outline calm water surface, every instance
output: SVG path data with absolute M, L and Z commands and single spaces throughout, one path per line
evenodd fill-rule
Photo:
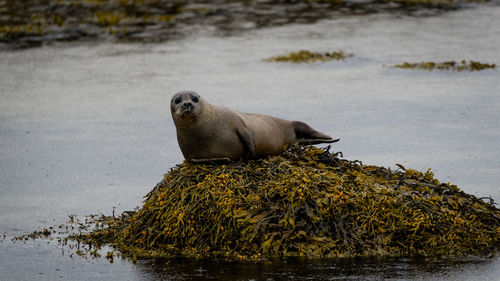
M 228 280 L 336 280 L 341 279 L 360 280 L 500 280 L 500 258 L 429 262 L 409 260 L 374 260 L 322 261 L 292 260 L 258 263 L 238 263 L 183 260 L 140 261 L 136 264 L 118 259 L 111 265 L 104 259 L 69 258 L 54 242 L 43 240 L 12 243 L 10 237 L 65 222 L 69 214 L 83 215 L 128 210 L 140 205 L 143 197 L 173 165 L 182 161 L 169 108 L 170 96 L 182 89 L 195 89 L 209 101 L 247 112 L 256 112 L 306 121 L 319 130 L 342 139 L 332 147 L 349 159 L 359 159 L 365 163 L 393 167 L 397 163 L 420 170 L 432 168 L 440 180 L 456 184 L 466 192 L 500 201 L 500 148 L 500 72 L 496 70 L 472 73 L 409 71 L 388 67 L 403 62 L 462 60 L 467 59 L 500 64 L 500 6 L 475 7 L 438 16 L 416 17 L 382 14 L 359 16 L 345 16 L 308 25 L 291 25 L 243 33 L 239 36 L 215 37 L 202 31 L 185 39 L 162 44 L 63 44 L 25 50 L 0 52 L 0 233 L 5 237 L 0 244 L 0 280 L 82 280 L 99 279 L 122 280 L 203 280 L 213 278 Z M 299 65 L 267 63 L 261 59 L 301 49 L 328 51 L 341 49 L 355 56 L 342 62 Z

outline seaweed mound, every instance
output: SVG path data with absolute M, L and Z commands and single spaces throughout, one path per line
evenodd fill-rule
M 452 184 L 438 182 L 430 170 L 424 173 L 402 167 L 396 171 L 339 158 L 340 153 L 330 153 L 328 149 L 293 147 L 281 155 L 258 160 L 221 165 L 184 163 L 172 169 L 146 197 L 143 207 L 133 212 L 125 212 L 118 218 L 108 217 L 102 225 L 82 238 L 88 243 L 101 244 L 110 243 L 125 256 L 136 258 L 181 256 L 200 257 L 231 257 L 250 258 L 280 256 L 339 257 L 368 256 L 421 256 L 450 257 L 494 254 L 500 244 L 500 210 L 472 195 L 465 194 Z
M 343 60 L 354 55 L 350 54 L 345 54 L 342 50 L 323 53 L 316 52 L 312 52 L 307 50 L 301 50 L 297 52 L 291 52 L 287 55 L 280 55 L 265 59 L 264 61 L 273 62 L 284 62 L 301 63 L 324 62 L 332 60 Z
M 489 69 L 495 69 L 496 65 L 494 64 L 482 63 L 478 61 L 470 61 L 467 63 L 464 59 L 460 62 L 450 61 L 437 63 L 435 62 L 427 62 L 411 63 L 405 62 L 401 64 L 393 66 L 395 68 L 410 69 L 427 70 L 429 71 L 438 70 L 467 71 L 473 72 L 474 71 L 479 71 Z

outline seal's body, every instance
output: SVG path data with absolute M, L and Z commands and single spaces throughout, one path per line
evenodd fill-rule
M 179 146 L 186 160 L 195 162 L 206 161 L 251 159 L 280 154 L 285 148 L 297 143 L 301 145 L 336 142 L 331 137 L 316 131 L 303 122 L 286 120 L 265 115 L 257 114 L 240 113 L 226 108 L 210 104 L 203 100 L 195 91 L 182 91 L 173 96 L 171 103 L 171 112 L 176 127 Z

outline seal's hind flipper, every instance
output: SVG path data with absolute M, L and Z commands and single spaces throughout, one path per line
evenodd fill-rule
M 292 121 L 297 141 L 299 145 L 307 145 L 323 143 L 331 143 L 339 141 L 339 139 L 334 139 L 330 136 L 322 133 L 315 130 L 305 123 L 300 121 Z
M 333 139 L 329 138 L 331 139 L 299 139 L 298 142 L 299 145 L 310 145 L 324 143 L 332 143 L 337 142 L 341 139 Z

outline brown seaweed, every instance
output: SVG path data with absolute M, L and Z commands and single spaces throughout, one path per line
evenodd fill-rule
M 289 54 L 276 56 L 265 59 L 265 61 L 274 62 L 282 62 L 303 63 L 320 62 L 324 62 L 332 60 L 343 60 L 354 55 L 350 54 L 345 54 L 342 50 L 322 53 L 320 52 L 313 52 L 306 50 L 301 50 L 297 52 L 290 52 Z
M 470 60 L 468 63 L 465 59 L 460 62 L 450 61 L 438 63 L 429 61 L 429 62 L 410 63 L 406 62 L 398 65 L 394 65 L 393 68 L 411 69 L 426 70 L 430 71 L 437 70 L 442 70 L 465 71 L 470 71 L 470 72 L 496 68 L 495 64 L 482 63 L 478 61 L 474 61 Z
M 80 242 L 97 248 L 103 245 L 112 245 L 124 256 L 132 259 L 175 256 L 252 258 L 297 256 L 320 257 L 391 256 L 456 257 L 494 254 L 500 245 L 500 210 L 488 203 L 461 191 L 454 185 L 438 182 L 430 170 L 422 172 L 402 167 L 396 171 L 339 158 L 340 153 L 331 153 L 326 149 L 294 147 L 279 156 L 244 162 L 233 162 L 226 165 L 199 165 L 184 163 L 172 169 L 145 198 L 143 206 L 138 210 L 124 213 L 117 217 L 100 217 L 96 229 L 75 237 Z

